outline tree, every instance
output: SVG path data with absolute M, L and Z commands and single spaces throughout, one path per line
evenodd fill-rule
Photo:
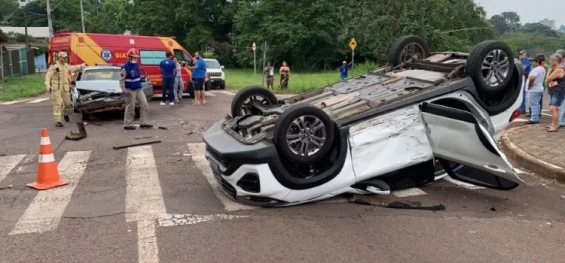
M 557 37 L 557 32 L 549 27 L 544 25 L 540 23 L 527 23 L 519 29 L 520 32 L 533 33 L 537 33 L 542 34 L 546 36 L 553 37 Z
M 27 19 L 27 27 L 40 27 L 47 26 L 47 18 L 46 11 L 45 7 L 40 4 L 42 3 L 35 1 L 27 4 L 23 7 L 18 9 L 8 18 L 8 22 L 11 26 L 20 27 L 24 27 L 26 24 Z
M 13 13 L 17 10 L 18 10 L 18 5 L 16 1 L 12 0 L 0 0 L 0 23 L 6 22 Z
M 507 28 L 507 32 L 512 33 L 512 32 L 516 32 L 520 27 L 520 18 L 518 14 L 514 12 L 503 12 L 501 15 L 502 19 L 503 18 Z
M 494 29 L 497 35 L 502 35 L 508 32 L 509 31 L 508 26 L 505 21 L 504 18 L 500 15 L 493 15 L 489 21 L 494 27 Z
M 559 29 L 560 32 L 565 32 L 565 25 L 561 25 Z

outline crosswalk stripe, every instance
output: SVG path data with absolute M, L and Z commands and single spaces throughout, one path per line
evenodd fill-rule
M 454 179 L 449 176 L 445 176 L 444 179 L 449 182 L 462 187 L 470 190 L 474 190 L 485 189 L 484 187 L 479 186 L 463 182 L 459 181 Z
M 41 98 L 31 101 L 27 102 L 28 104 L 31 103 L 38 103 L 44 101 L 49 100 L 49 98 Z
M 18 155 L 6 156 L 0 157 L 0 182 L 2 182 L 5 178 L 11 171 L 13 169 L 21 162 L 26 155 L 22 154 L 23 155 Z
M 159 263 L 158 250 L 158 246 L 156 236 L 156 225 L 155 220 L 150 220 L 146 219 L 137 222 L 138 236 L 138 262 L 143 263 Z
M 219 199 L 223 203 L 225 210 L 230 211 L 244 210 L 251 209 L 255 209 L 258 207 L 249 206 L 238 203 L 231 200 L 221 192 L 220 192 L 218 183 L 216 181 L 209 165 L 205 157 L 205 143 L 188 143 L 189 150 L 192 155 L 192 159 L 197 167 L 203 174 L 206 178 L 212 187 L 214 193 Z
M 133 147 L 128 149 L 126 168 L 126 179 L 127 183 L 126 196 L 126 221 L 129 222 L 144 220 L 156 219 L 160 216 L 166 213 L 166 210 L 158 175 L 157 167 L 152 150 L 152 146 L 143 146 L 139 147 Z
M 90 155 L 90 151 L 78 151 L 74 152 L 67 152 L 58 165 L 60 177 L 69 181 L 68 185 L 55 188 L 39 192 L 15 225 L 10 235 L 30 233 L 40 233 L 55 230 L 58 226 L 65 209 L 69 202 L 75 189 L 84 173 Z

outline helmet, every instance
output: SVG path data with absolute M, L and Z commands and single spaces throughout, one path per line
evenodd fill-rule
M 67 53 L 66 52 L 62 52 L 62 51 L 58 53 L 58 57 L 67 57 Z
M 139 51 L 137 49 L 133 48 L 132 48 L 130 49 L 129 49 L 127 53 L 128 57 L 132 57 L 139 58 Z

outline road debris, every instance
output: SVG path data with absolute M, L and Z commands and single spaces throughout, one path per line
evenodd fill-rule
M 6 187 L 0 187 L 0 190 L 7 190 L 12 188 L 13 186 L 14 185 L 9 185 Z
M 70 134 L 65 137 L 66 138 L 64 139 L 77 141 L 83 139 L 87 137 L 87 135 L 84 124 L 85 123 L 79 122 L 75 124 L 77 124 L 79 132 L 77 133 L 75 133 L 71 131 Z
M 101 122 L 89 122 L 85 124 L 90 124 L 98 126 L 102 126 L 104 124 Z
M 131 147 L 142 146 L 152 144 L 161 143 L 161 141 L 159 140 L 155 141 L 151 141 L 142 143 L 135 144 L 132 144 L 120 146 L 114 146 L 113 149 L 116 150 Z
M 493 205 L 493 208 L 492 206 L 490 210 L 492 211 L 496 211 L 496 209 Z
M 159 126 L 156 128 L 164 130 L 168 130 L 168 128 L 166 127 Z
M 386 202 L 382 201 L 380 202 L 376 202 L 369 200 L 358 198 L 353 198 L 348 200 L 351 202 L 357 204 L 373 206 L 388 208 L 405 209 L 425 210 L 434 211 L 441 211 L 447 208 L 442 204 L 431 206 L 424 206 L 419 202 L 409 202 L 411 201 L 406 202 L 394 201 Z
M 154 137 L 152 136 L 146 136 L 142 137 L 135 137 L 135 139 L 149 139 Z

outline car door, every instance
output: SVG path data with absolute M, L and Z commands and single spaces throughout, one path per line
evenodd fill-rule
M 518 176 L 504 154 L 499 149 L 493 138 L 472 113 L 462 110 L 427 102 L 422 104 L 420 108 L 422 120 L 425 126 L 427 136 L 435 158 L 439 159 L 446 172 L 454 179 L 484 187 L 502 190 L 509 190 L 519 186 L 522 181 Z M 448 165 L 448 161 L 455 162 L 460 169 L 453 169 L 454 165 Z
M 141 73 L 142 89 L 147 99 L 150 100 L 153 96 L 153 87 L 151 82 L 145 70 L 142 70 Z

